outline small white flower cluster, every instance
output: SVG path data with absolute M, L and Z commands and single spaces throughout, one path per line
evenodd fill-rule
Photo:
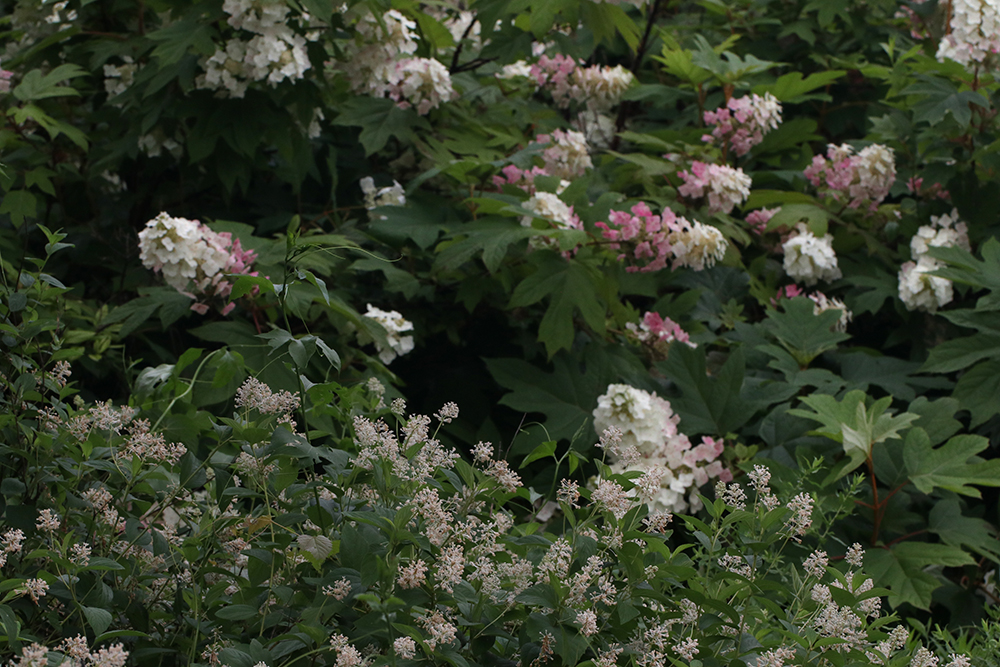
M 51 13 L 44 17 L 45 22 L 51 25 L 57 25 L 62 23 L 75 21 L 78 17 L 77 11 L 73 9 L 67 10 L 68 0 L 60 0 L 52 5 Z
M 376 340 L 376 345 L 380 360 L 385 364 L 389 364 L 398 356 L 404 355 L 414 349 L 414 343 L 412 335 L 402 336 L 401 333 L 414 330 L 413 323 L 407 320 L 397 311 L 384 311 L 367 303 L 367 311 L 364 315 L 378 323 L 386 330 L 386 336 L 389 348 L 382 347 Z
M 959 221 L 957 210 L 953 210 L 951 215 L 931 216 L 931 225 L 920 226 L 916 235 L 911 239 L 911 256 L 914 261 L 905 262 L 901 267 L 898 276 L 898 286 L 900 298 L 909 310 L 919 310 L 933 312 L 953 299 L 953 290 L 952 281 L 930 274 L 943 266 L 941 262 L 927 254 L 930 247 L 958 247 L 969 252 L 970 248 L 966 223 Z
M 797 232 L 782 244 L 784 255 L 784 270 L 788 276 L 807 285 L 815 285 L 819 280 L 832 281 L 842 277 L 832 245 L 833 237 L 828 233 L 822 238 L 817 237 L 802 223 L 797 223 L 796 228 Z
M 564 179 L 572 179 L 583 174 L 593 166 L 585 136 L 581 133 L 571 130 L 565 131 L 558 129 L 549 134 L 542 134 L 535 137 L 535 142 L 550 145 L 543 151 L 544 169 L 549 174 Z
M 272 87 L 285 80 L 300 80 L 311 66 L 306 49 L 307 39 L 293 30 L 288 22 L 289 7 L 283 1 L 253 0 L 224 0 L 223 9 L 229 15 L 228 22 L 233 28 L 255 34 L 249 39 L 234 37 L 201 64 L 206 72 L 196 78 L 197 88 L 217 90 L 219 95 L 242 98 L 251 82 L 265 81 Z
M 172 217 L 162 211 L 158 216 L 147 223 L 145 229 L 139 233 L 140 258 L 144 266 L 162 274 L 167 283 L 179 291 L 194 297 L 186 291 L 191 283 L 197 292 L 207 295 L 226 296 L 231 290 L 231 284 L 224 280 L 225 274 L 237 273 L 255 275 L 248 270 L 257 255 L 252 251 L 244 251 L 238 239 L 233 239 L 229 233 L 218 233 L 197 221 Z M 203 314 L 207 311 L 207 306 L 197 303 L 191 308 Z M 235 305 L 229 303 L 222 311 L 226 315 Z
M 177 160 L 183 153 L 183 147 L 177 139 L 166 136 L 162 129 L 156 127 L 153 132 L 140 136 L 137 141 L 138 148 L 149 157 L 158 157 L 162 154 L 164 150 Z
M 702 437 L 702 443 L 694 448 L 686 435 L 678 431 L 679 416 L 674 414 L 669 402 L 656 395 L 625 384 L 611 384 L 598 400 L 597 408 L 592 412 L 597 433 L 605 433 L 601 443 L 613 454 L 612 469 L 616 474 L 634 470 L 645 473 L 636 483 L 639 497 L 650 505 L 650 509 L 680 512 L 699 509 L 701 503 L 696 494 L 698 488 L 712 478 L 731 481 L 732 475 L 718 459 L 724 444 L 709 437 Z M 606 435 L 609 430 L 620 433 L 620 442 Z
M 1000 5 L 994 0 L 953 0 L 950 4 L 950 32 L 941 39 L 936 56 L 939 61 L 949 58 L 967 66 L 973 62 L 982 63 L 988 56 L 1000 52 Z
M 404 206 L 406 202 L 405 192 L 402 186 L 398 182 L 394 180 L 392 186 L 376 189 L 373 177 L 365 177 L 360 180 L 360 185 L 365 197 L 365 207 L 370 210 L 378 207 L 387 206 Z
M 345 46 L 344 72 L 353 91 L 377 97 L 390 97 L 402 108 L 414 107 L 422 116 L 455 97 L 449 70 L 435 59 L 410 57 L 417 49 L 416 23 L 396 10 L 391 10 L 381 15 L 384 31 L 375 16 L 367 14 L 356 23 L 357 38 Z
M 722 259 L 728 247 L 728 242 L 719 230 L 714 227 L 696 221 L 692 222 L 684 218 L 677 218 L 675 228 L 667 235 L 667 239 L 671 246 L 671 250 L 675 257 L 673 264 L 674 269 L 683 266 L 699 271 L 713 267 L 717 261 Z
M 125 63 L 119 66 L 108 64 L 104 64 L 103 69 L 105 80 L 104 85 L 109 99 L 117 96 L 123 93 L 132 85 L 138 66 L 134 61 L 132 57 L 126 55 L 121 58 Z
M 685 183 L 678 187 L 678 191 L 682 196 L 695 199 L 707 196 L 709 213 L 730 213 L 735 206 L 745 201 L 750 196 L 751 177 L 745 174 L 741 168 L 734 168 L 726 165 L 708 164 L 694 160 L 690 172 L 681 170 L 678 174 Z

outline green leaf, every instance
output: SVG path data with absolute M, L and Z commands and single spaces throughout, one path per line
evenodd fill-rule
M 805 95 L 818 88 L 824 87 L 846 74 L 846 70 L 829 70 L 831 71 L 813 73 L 804 79 L 801 72 L 790 72 L 778 78 L 773 84 L 759 84 L 753 88 L 752 92 L 763 95 L 766 91 L 782 102 L 797 104 L 820 96 Z
M 450 241 L 446 241 L 439 245 L 438 255 L 435 261 L 435 270 L 455 270 L 481 252 L 484 264 L 491 273 L 495 273 L 499 268 L 511 245 L 541 233 L 531 228 L 522 226 L 510 219 L 493 216 L 465 224 L 454 229 Z
M 411 109 L 402 110 L 390 99 L 357 96 L 340 105 L 340 114 L 331 122 L 336 125 L 349 126 L 358 126 L 362 128 L 359 139 L 365 150 L 366 155 L 370 155 L 382 149 L 391 137 L 395 137 L 400 141 L 406 143 L 416 138 L 416 128 L 429 133 L 431 128 L 428 122 Z
M 177 62 L 192 49 L 196 54 L 210 56 L 216 51 L 217 47 L 212 38 L 213 31 L 210 25 L 199 18 L 187 18 L 171 23 L 165 27 L 150 33 L 146 37 L 150 40 L 161 43 L 152 51 L 151 56 L 159 61 L 157 65 L 161 68 Z
M 980 363 L 965 372 L 959 379 L 952 396 L 959 401 L 963 409 L 969 410 L 972 418 L 970 426 L 974 428 L 984 423 L 994 415 L 1000 413 L 1000 359 L 995 358 Z
M 963 515 L 959 498 L 946 498 L 938 501 L 931 511 L 928 520 L 928 530 L 936 534 L 947 544 L 958 547 L 967 546 L 974 550 L 995 560 L 1000 558 L 1000 541 L 994 537 L 995 532 L 991 525 L 983 519 Z
M 556 451 L 557 441 L 551 440 L 543 442 L 538 446 L 524 459 L 518 469 L 522 469 L 532 462 L 536 460 L 548 457 L 554 457 L 555 451 Z
M 234 604 L 222 608 L 217 611 L 216 616 L 221 619 L 235 621 L 245 620 L 259 616 L 262 612 L 259 608 L 251 605 L 241 604 Z
M 684 345 L 673 345 L 666 360 L 657 364 L 657 368 L 681 390 L 681 397 L 671 400 L 672 407 L 681 417 L 681 429 L 689 435 L 702 434 L 724 435 L 736 430 L 748 421 L 757 411 L 743 395 L 744 376 L 746 367 L 742 346 L 734 349 L 721 369 L 709 376 L 707 371 L 705 353 L 702 348 L 692 349 Z
M 94 631 L 95 635 L 102 635 L 112 623 L 113 617 L 111 613 L 106 610 L 94 607 L 84 606 L 80 605 L 88 623 Z
M 820 422 L 823 426 L 814 432 L 841 443 L 848 458 L 846 465 L 837 471 L 837 478 L 842 477 L 855 469 L 868 458 L 874 445 L 890 439 L 900 439 L 899 432 L 909 427 L 919 416 L 908 412 L 894 417 L 888 410 L 893 398 L 886 397 L 867 406 L 865 393 L 857 389 L 847 393 L 841 402 L 833 396 L 824 394 L 815 394 L 802 398 L 802 402 L 814 411 L 798 409 L 789 410 L 788 414 Z
M 21 627 L 20 623 L 13 611 L 10 607 L 4 604 L 0 604 L 0 623 L 3 627 L 8 645 L 13 650 L 20 650 L 19 634 Z
M 985 437 L 974 435 L 957 435 L 939 447 L 933 449 L 928 438 L 907 438 L 905 460 L 911 482 L 923 493 L 929 493 L 937 487 L 962 495 L 979 498 L 981 494 L 973 485 L 1000 487 L 1000 459 L 983 460 L 977 455 L 988 447 L 989 441 Z
M 962 549 L 948 545 L 906 541 L 895 545 L 888 549 L 869 549 L 865 555 L 865 570 L 875 579 L 876 586 L 889 588 L 891 592 L 888 598 L 889 604 L 895 608 L 906 602 L 920 609 L 928 609 L 930 604 L 933 591 L 942 584 L 938 579 L 924 570 L 928 565 L 939 565 L 956 567 L 975 563 L 973 559 Z
M 520 283 L 513 292 L 508 308 L 515 308 L 529 306 L 545 298 L 549 298 L 549 305 L 540 323 L 538 337 L 545 346 L 550 358 L 561 349 L 568 349 L 572 344 L 575 333 L 573 314 L 578 311 L 589 326 L 600 335 L 604 335 L 607 306 L 599 294 L 601 274 L 590 266 L 550 253 L 539 251 L 535 255 L 540 257 L 538 270 Z
M 26 190 L 14 190 L 4 194 L 3 199 L 0 203 L 0 214 L 5 213 L 9 214 L 15 227 L 20 227 L 27 218 L 36 218 L 37 202 L 35 196 Z
M 762 326 L 781 343 L 802 367 L 808 366 L 810 362 L 825 351 L 836 348 L 839 343 L 850 338 L 849 334 L 838 332 L 834 328 L 841 316 L 840 310 L 828 310 L 814 315 L 815 304 L 807 297 L 798 297 L 781 301 L 782 310 L 772 309 Z
M 553 372 L 548 373 L 520 359 L 512 358 L 484 359 L 489 371 L 498 384 L 511 391 L 500 399 L 500 403 L 524 413 L 541 413 L 546 415 L 545 430 L 550 435 L 543 440 L 571 439 L 588 424 L 599 397 L 612 382 L 627 382 L 637 386 L 648 373 L 632 356 L 618 350 L 609 350 L 596 346 L 587 346 L 581 360 L 564 353 L 557 355 L 552 362 Z M 596 440 L 592 430 L 587 433 Z
M 926 373 L 946 373 L 966 368 L 984 359 L 995 358 L 1000 355 L 1000 332 L 996 333 L 978 333 L 967 337 L 946 341 L 931 348 L 928 358 L 920 371 Z
M 12 92 L 15 97 L 24 102 L 62 96 L 79 96 L 80 92 L 73 88 L 58 85 L 64 81 L 90 74 L 76 64 L 65 63 L 56 67 L 47 74 L 43 75 L 41 70 L 31 70 L 23 78 L 21 82 Z
M 239 275 L 234 282 L 230 296 L 230 302 L 234 301 L 244 295 L 252 293 L 255 287 L 259 289 L 260 293 L 266 293 L 275 294 L 274 283 L 268 278 L 261 276 Z
M 927 121 L 932 127 L 943 121 L 946 114 L 951 113 L 958 124 L 963 127 L 969 126 L 972 115 L 971 105 L 978 106 L 982 109 L 989 109 L 989 100 L 977 91 L 959 91 L 951 81 L 938 77 L 918 76 L 921 81 L 905 88 L 900 94 L 912 96 L 915 101 L 913 108 L 913 122 Z
M 805 222 L 810 231 L 818 237 L 822 238 L 828 232 L 828 224 L 831 214 L 826 209 L 812 203 L 789 203 L 781 206 L 781 209 L 767 222 L 767 230 L 773 230 L 782 227 L 793 228 L 798 222 Z

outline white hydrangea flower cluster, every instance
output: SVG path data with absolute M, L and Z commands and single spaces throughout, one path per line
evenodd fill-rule
M 988 56 L 1000 52 L 1000 4 L 994 0 L 953 0 L 950 4 L 951 15 L 950 24 L 950 32 L 941 39 L 936 56 L 939 61 L 949 58 L 968 66 L 973 62 L 982 63 Z
M 619 64 L 615 67 L 599 66 L 594 66 L 576 69 L 573 76 L 574 82 L 579 90 L 578 100 L 583 101 L 591 111 L 599 112 L 608 111 L 619 103 L 624 92 L 632 85 L 635 80 L 633 73 Z
M 784 254 L 784 269 L 787 275 L 793 279 L 811 286 L 822 280 L 828 282 L 842 277 L 832 245 L 833 237 L 828 233 L 822 238 L 817 237 L 802 223 L 797 223 L 796 233 L 783 243 L 782 247 Z
M 569 180 L 582 175 L 593 166 L 585 136 L 581 133 L 571 130 L 565 131 L 558 129 L 549 134 L 538 135 L 534 141 L 549 145 L 543 152 L 544 168 L 548 174 Z
M 941 262 L 927 254 L 930 247 L 958 247 L 967 251 L 971 251 L 966 223 L 959 221 L 957 210 L 953 210 L 950 215 L 931 216 L 931 225 L 920 226 L 916 235 L 911 239 L 911 256 L 914 261 L 907 262 L 902 265 L 898 277 L 898 286 L 900 297 L 909 311 L 918 310 L 933 312 L 953 299 L 953 286 L 951 280 L 930 274 L 943 266 Z
M 677 190 L 683 196 L 696 199 L 708 196 L 709 213 L 730 213 L 735 206 L 747 200 L 753 180 L 739 168 L 734 168 L 727 165 L 709 164 L 694 160 L 690 172 L 682 171 L 677 174 L 684 182 Z
M 840 318 L 834 328 L 838 332 L 846 332 L 847 326 L 853 319 L 853 314 L 842 300 L 832 297 L 828 297 L 821 292 L 815 292 L 806 296 L 814 302 L 814 315 L 817 315 L 828 310 L 839 310 L 841 314 Z
M 183 153 L 183 146 L 178 142 L 176 138 L 167 137 L 161 128 L 155 128 L 151 133 L 140 136 L 137 141 L 138 148 L 145 154 L 150 157 L 159 157 L 164 150 L 171 154 L 175 158 L 179 158 Z
M 598 400 L 598 404 L 593 413 L 595 428 L 599 434 L 612 427 L 621 432 L 621 446 L 611 450 L 614 460 L 611 466 L 615 473 L 637 470 L 658 479 L 659 483 L 654 489 L 640 489 L 640 495 L 650 506 L 651 511 L 683 512 L 700 508 L 701 503 L 696 494 L 698 488 L 714 477 L 730 482 L 733 476 L 718 459 L 724 443 L 706 437 L 694 448 L 687 436 L 677 430 L 679 416 L 674 414 L 669 402 L 652 393 L 624 384 L 611 384 Z M 633 447 L 638 453 L 638 458 L 627 454 Z
M 377 207 L 388 206 L 404 206 L 406 202 L 405 192 L 402 186 L 398 182 L 394 180 L 392 186 L 376 189 L 373 177 L 365 177 L 360 180 L 360 185 L 365 197 L 365 205 L 369 210 Z
M 190 308 L 201 314 L 207 313 L 208 305 L 200 302 L 197 295 L 186 290 L 191 289 L 196 293 L 207 296 L 227 296 L 231 291 L 233 285 L 224 279 L 226 274 L 258 275 L 249 269 L 257 257 L 255 251 L 243 249 L 238 239 L 233 239 L 231 233 L 218 233 L 197 221 L 172 217 L 162 211 L 157 217 L 149 221 L 139 234 L 140 258 L 144 266 L 162 274 L 167 283 L 180 292 L 197 300 Z M 236 306 L 230 302 L 220 310 L 224 316 Z
M 415 107 L 419 115 L 425 115 L 431 110 L 439 107 L 441 103 L 452 100 L 455 95 L 448 69 L 437 60 L 428 58 L 410 58 L 397 63 L 395 75 L 397 81 L 390 94 L 391 98 L 399 103 L 400 108 Z
M 397 311 L 384 311 L 373 306 L 369 302 L 365 316 L 377 322 L 385 329 L 389 348 L 382 347 L 380 343 L 376 340 L 376 347 L 381 361 L 385 364 L 389 364 L 398 356 L 403 355 L 415 349 L 412 335 L 404 336 L 400 335 L 414 329 L 413 323 L 407 320 Z
M 417 46 L 416 23 L 396 10 L 390 10 L 382 15 L 383 30 L 375 16 L 369 14 L 362 17 L 355 26 L 359 38 L 345 45 L 346 62 L 344 71 L 353 91 L 381 98 L 389 93 L 395 79 L 395 67 L 398 60 L 416 52 Z
M 125 92 L 133 83 L 135 74 L 138 68 L 132 57 L 126 55 L 122 57 L 124 64 L 119 66 L 108 64 L 104 64 L 103 69 L 105 80 L 104 85 L 109 99 L 117 96 Z
M 382 14 L 383 29 L 376 17 L 368 13 L 356 23 L 357 38 L 345 46 L 344 72 L 353 91 L 377 97 L 389 97 L 398 103 L 401 108 L 413 107 L 422 115 L 455 97 L 449 70 L 435 59 L 410 57 L 417 49 L 416 23 L 395 9 Z
M 728 242 L 719 230 L 712 226 L 697 222 L 690 221 L 685 218 L 677 218 L 674 228 L 666 237 L 671 246 L 671 251 L 675 257 L 673 264 L 674 269 L 682 266 L 691 268 L 698 271 L 713 267 L 716 262 L 722 259 L 728 246 Z
M 536 192 L 524 203 L 523 207 L 548 222 L 551 227 L 558 229 L 583 229 L 582 223 L 573 211 L 573 207 L 568 205 L 559 198 L 557 194 L 545 192 Z M 529 248 L 536 249 L 544 247 L 558 248 L 558 243 L 553 239 L 543 236 L 534 236 L 529 241 Z M 532 227 L 535 217 L 529 216 L 523 216 L 520 222 L 523 227 Z
M 226 264 L 229 256 L 210 230 L 197 221 L 172 217 L 162 211 L 157 217 L 149 221 L 139 234 L 140 258 L 145 267 L 162 273 L 167 283 L 179 291 L 187 290 L 190 281 L 202 290 L 210 284 L 212 278 L 221 271 Z
M 250 40 L 235 36 L 202 63 L 205 73 L 196 78 L 197 88 L 217 90 L 219 95 L 242 98 L 251 82 L 265 81 L 272 87 L 285 80 L 300 80 L 311 66 L 306 49 L 307 39 L 293 30 L 288 21 L 289 8 L 283 0 L 224 0 L 223 9 L 230 17 L 226 20 L 233 28 L 255 34 Z

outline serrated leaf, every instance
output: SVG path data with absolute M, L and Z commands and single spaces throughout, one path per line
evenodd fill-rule
M 967 516 L 962 513 L 960 501 L 956 498 L 946 498 L 938 501 L 931 511 L 928 518 L 928 530 L 936 534 L 946 543 L 956 547 L 967 546 L 978 552 L 996 559 L 1000 553 L 1000 541 L 996 537 L 996 530 L 986 521 L 980 518 Z
M 759 84 L 752 89 L 754 93 L 761 94 L 769 92 L 781 102 L 792 103 L 799 103 L 811 98 L 805 95 L 816 89 L 827 85 L 846 74 L 846 70 L 833 70 L 829 71 L 813 73 L 804 79 L 801 72 L 790 72 L 778 78 L 773 84 Z
M 962 408 L 970 412 L 972 418 L 970 426 L 974 428 L 984 423 L 994 415 L 1000 413 L 1000 360 L 995 358 L 980 363 L 963 373 L 955 387 L 953 397 L 959 401 Z
M 600 274 L 591 267 L 550 253 L 545 257 L 539 251 L 539 269 L 515 287 L 508 308 L 524 307 L 535 304 L 545 298 L 549 298 L 549 304 L 539 326 L 538 338 L 545 346 L 550 358 L 561 349 L 568 349 L 572 344 L 575 335 L 574 314 L 579 311 L 586 323 L 600 335 L 604 333 L 607 307 L 599 292 Z
M 62 96 L 79 96 L 80 92 L 73 88 L 59 85 L 63 81 L 90 74 L 76 64 L 65 63 L 56 67 L 44 75 L 41 70 L 30 70 L 23 78 L 20 84 L 11 91 L 16 98 L 24 102 Z
M 929 493 L 937 487 L 962 495 L 979 498 L 981 494 L 973 485 L 996 487 L 1000 485 L 1000 459 L 983 460 L 977 455 L 988 447 L 989 442 L 985 437 L 974 435 L 959 435 L 951 438 L 943 445 L 933 449 L 928 438 L 916 439 L 912 442 L 908 436 L 905 457 L 907 469 L 911 481 L 922 493 Z
M 722 368 L 711 376 L 707 373 L 705 353 L 702 348 L 692 349 L 684 345 L 676 345 L 671 348 L 667 360 L 657 364 L 657 368 L 681 390 L 681 397 L 671 400 L 672 407 L 681 417 L 681 427 L 688 435 L 703 434 L 724 435 L 737 429 L 748 421 L 756 412 L 754 405 L 743 396 L 745 361 L 742 346 L 732 351 Z
M 839 310 L 833 309 L 814 314 L 815 305 L 809 298 L 798 297 L 781 301 L 782 310 L 772 309 L 762 324 L 763 328 L 774 336 L 788 351 L 803 368 L 823 352 L 836 348 L 839 343 L 850 338 L 848 334 L 833 329 L 842 315 Z
M 941 565 L 955 567 L 974 563 L 971 557 L 960 548 L 946 545 L 907 541 L 895 545 L 887 549 L 869 549 L 865 555 L 865 570 L 875 579 L 876 586 L 890 588 L 888 599 L 890 606 L 897 607 L 905 602 L 921 609 L 928 609 L 930 604 L 933 591 L 942 584 L 938 579 L 923 570 L 929 565 Z
M 432 129 L 428 122 L 411 109 L 405 110 L 399 108 L 396 103 L 389 99 L 358 96 L 351 99 L 339 106 L 340 114 L 332 121 L 334 125 L 357 126 L 362 128 L 359 139 L 368 156 L 382 149 L 391 137 L 395 137 L 406 144 L 416 138 L 416 129 L 428 132 Z

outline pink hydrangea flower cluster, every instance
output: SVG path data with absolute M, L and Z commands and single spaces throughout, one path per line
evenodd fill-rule
M 6 70 L 0 69 L 0 93 L 5 93 L 10 91 L 10 81 L 13 75 L 13 72 Z
M 714 139 L 719 141 L 724 145 L 729 144 L 737 156 L 745 155 L 754 146 L 761 143 L 765 134 L 780 125 L 782 108 L 777 99 L 768 92 L 762 97 L 756 94 L 737 98 L 731 98 L 725 107 L 704 113 L 704 122 L 715 126 L 711 134 L 707 134 L 702 137 L 704 141 L 710 142 Z
M 636 496 L 649 504 L 651 511 L 681 512 L 700 509 L 701 504 L 696 490 L 714 477 L 727 482 L 732 480 L 732 472 L 724 467 L 719 458 L 723 451 L 724 440 L 703 436 L 700 444 L 694 446 L 686 435 L 678 431 L 679 416 L 673 413 L 670 403 L 657 395 L 625 384 L 611 384 L 599 399 L 593 414 L 595 429 L 602 435 L 602 446 L 609 451 L 612 471 L 616 473 L 639 471 L 645 475 L 636 481 Z
M 922 177 L 911 176 L 907 182 L 907 188 L 913 194 L 930 199 L 936 198 L 946 200 L 950 199 L 950 192 L 946 189 L 938 182 L 936 182 L 926 188 L 923 188 L 924 178 Z
M 725 165 L 709 164 L 694 160 L 690 172 L 681 170 L 678 174 L 684 182 L 677 190 L 682 196 L 694 199 L 708 197 L 709 213 L 730 213 L 735 206 L 745 201 L 749 196 L 752 179 L 739 168 L 733 168 Z
M 693 348 L 698 346 L 691 342 L 688 334 L 675 322 L 671 319 L 662 317 L 659 313 L 650 311 L 645 313 L 638 325 L 631 322 L 626 324 L 627 336 L 650 350 L 655 359 L 666 359 L 672 342 L 681 342 Z
M 551 57 L 542 55 L 537 63 L 530 67 L 530 76 L 539 87 L 548 89 L 557 105 L 562 108 L 568 108 L 573 101 L 586 105 L 589 110 L 596 112 L 608 111 L 620 101 L 622 94 L 634 83 L 634 77 L 630 71 L 620 65 L 615 67 L 598 66 L 582 67 L 582 63 L 562 54 Z
M 540 176 L 549 176 L 548 172 L 541 167 L 535 166 L 528 170 L 523 170 L 512 164 L 501 169 L 501 174 L 492 176 L 493 183 L 500 189 L 505 185 L 512 185 L 521 189 L 530 194 L 534 194 L 535 190 L 534 181 L 535 177 Z
M 209 306 L 201 301 L 202 297 L 226 297 L 231 293 L 232 284 L 224 278 L 230 274 L 258 275 L 256 271 L 249 270 L 258 255 L 252 250 L 244 250 L 239 239 L 226 232 L 216 232 L 197 221 L 171 217 L 164 212 L 148 222 L 144 230 L 139 233 L 140 258 L 144 266 L 162 274 L 168 283 L 180 292 L 197 301 L 190 308 L 200 314 L 206 314 Z M 220 311 L 226 316 L 236 305 L 230 302 Z
M 746 215 L 745 220 L 750 227 L 752 231 L 758 234 L 764 234 L 767 229 L 767 225 L 771 218 L 781 210 L 781 206 L 773 209 L 762 208 L 752 211 Z
M 631 263 L 625 270 L 631 272 L 650 272 L 665 268 L 668 260 L 672 258 L 671 247 L 668 237 L 669 233 L 674 229 L 677 217 L 671 209 L 665 209 L 662 216 L 654 215 L 646 203 L 641 202 L 631 207 L 631 213 L 622 211 L 610 211 L 608 223 L 598 222 L 594 225 L 603 230 L 603 237 L 612 242 L 609 246 L 613 249 L 627 249 L 617 258 L 621 261 L 628 258 Z
M 724 255 L 728 243 L 719 231 L 713 227 L 678 216 L 668 208 L 660 216 L 654 215 L 645 203 L 641 202 L 632 207 L 631 212 L 610 211 L 608 223 L 600 222 L 595 223 L 612 249 L 627 249 L 618 256 L 618 260 L 629 260 L 628 272 L 649 272 L 665 268 L 668 260 L 672 260 L 672 268 L 683 266 L 698 270 L 709 268 Z
M 812 164 L 804 171 L 805 177 L 818 189 L 838 201 L 846 201 L 847 207 L 855 209 L 865 206 L 872 211 L 884 200 L 896 178 L 893 150 L 880 144 L 873 144 L 856 153 L 850 145 L 837 146 L 829 144 L 826 157 L 814 156 Z
M 538 86 L 548 88 L 557 104 L 562 107 L 566 107 L 575 96 L 574 89 L 571 78 L 578 66 L 577 61 L 563 54 L 558 54 L 553 57 L 542 55 L 538 62 L 532 65 L 530 69 L 530 76 Z

